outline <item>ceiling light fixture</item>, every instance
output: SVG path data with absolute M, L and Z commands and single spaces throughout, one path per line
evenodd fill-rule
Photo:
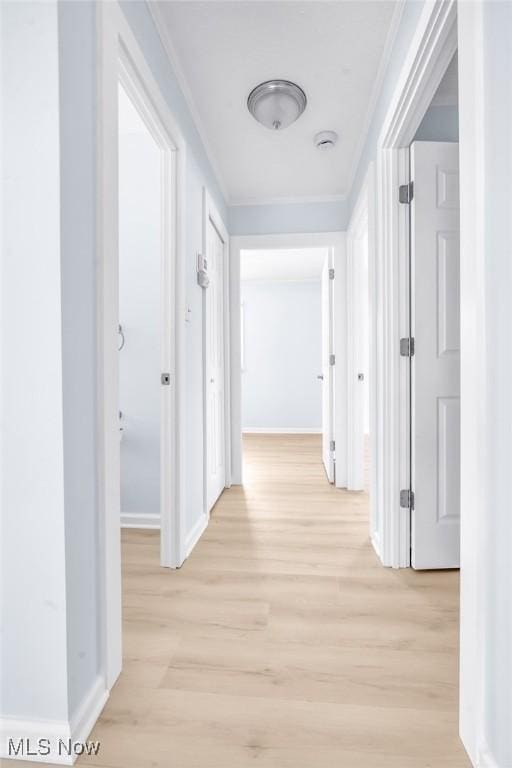
M 325 150 L 332 149 L 336 145 L 338 138 L 337 132 L 331 131 L 321 131 L 315 135 L 314 139 L 314 143 L 317 148 L 324 151 Z
M 254 88 L 249 95 L 247 102 L 248 109 L 258 122 L 271 130 L 282 130 L 298 119 L 305 109 L 307 104 L 307 99 L 303 90 L 295 83 L 285 80 L 276 79 L 261 83 Z

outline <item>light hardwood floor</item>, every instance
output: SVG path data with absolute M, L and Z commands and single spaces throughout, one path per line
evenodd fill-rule
M 379 565 L 368 539 L 368 495 L 339 491 L 327 484 L 320 459 L 320 439 L 316 436 L 251 436 L 245 437 L 245 485 L 225 492 L 213 510 L 210 526 L 188 561 L 177 573 L 158 568 L 158 537 L 153 532 L 123 532 L 125 668 L 91 737 L 102 741 L 99 758 L 78 761 L 115 768 L 244 768 L 257 765 L 267 768 L 460 768 L 470 765 L 457 736 L 458 573 L 452 572 L 419 573 L 386 569 Z

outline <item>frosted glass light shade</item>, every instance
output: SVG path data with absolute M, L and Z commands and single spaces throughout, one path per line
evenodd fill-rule
M 247 103 L 248 109 L 258 122 L 272 130 L 282 130 L 298 119 L 306 107 L 307 99 L 303 90 L 292 82 L 284 80 L 271 80 L 260 84 L 253 89 L 249 95 Z

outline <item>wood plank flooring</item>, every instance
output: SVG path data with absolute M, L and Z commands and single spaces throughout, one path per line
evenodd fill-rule
M 99 756 L 78 761 L 113 768 L 349 768 L 462 768 L 470 765 L 457 734 L 458 573 L 397 571 L 382 568 L 368 540 L 368 495 L 337 490 L 327 483 L 320 458 L 319 436 L 250 436 L 245 437 L 245 485 L 225 492 L 214 509 L 209 528 L 187 562 L 177 573 L 158 568 L 158 536 L 151 532 L 123 531 L 125 668 L 91 737 L 102 742 Z

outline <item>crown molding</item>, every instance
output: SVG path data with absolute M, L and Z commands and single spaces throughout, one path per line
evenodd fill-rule
M 348 181 L 348 188 L 351 192 L 353 187 L 356 175 L 368 136 L 374 114 L 392 52 L 398 30 L 405 6 L 406 0 L 398 0 L 395 7 L 388 32 L 368 105 L 362 125 L 363 126 L 354 153 Z
M 208 160 L 214 172 L 224 197 L 226 204 L 229 208 L 274 205 L 337 203 L 346 202 L 349 198 L 366 142 L 386 71 L 391 57 L 393 47 L 404 9 L 406 0 L 397 0 L 368 105 L 363 122 L 363 126 L 353 156 L 347 187 L 350 193 L 337 195 L 280 197 L 256 199 L 231 198 L 224 178 L 217 163 L 193 97 L 192 92 L 180 63 L 169 29 L 157 0 L 146 0 L 152 19 L 186 102 L 203 145 Z
M 178 55 L 166 22 L 158 2 L 154 0 L 146 0 L 149 11 L 162 44 L 190 112 L 204 149 L 227 205 L 230 205 L 230 198 L 224 178 L 217 163 L 197 108 L 189 85 L 180 63 Z

